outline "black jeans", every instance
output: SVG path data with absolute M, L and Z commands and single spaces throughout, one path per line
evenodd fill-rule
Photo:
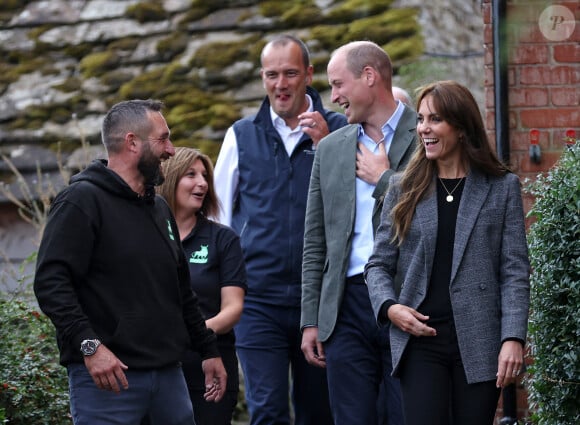
M 433 325 L 437 330 L 437 337 L 412 337 L 404 353 L 400 369 L 400 376 L 406 425 L 492 425 L 494 418 L 500 391 L 495 385 L 495 380 L 472 384 L 468 384 L 459 350 L 455 327 L 451 321 L 440 325 Z

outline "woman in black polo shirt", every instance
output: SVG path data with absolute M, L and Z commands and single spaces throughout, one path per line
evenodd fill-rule
M 236 405 L 239 387 L 238 362 L 235 350 L 235 338 L 233 327 L 238 321 L 242 312 L 246 285 L 246 275 L 242 251 L 237 234 L 231 229 L 212 220 L 218 214 L 219 202 L 214 188 L 213 167 L 210 158 L 194 148 L 176 148 L 176 154 L 162 164 L 165 181 L 157 190 L 164 197 L 174 213 L 183 247 L 189 265 L 192 287 L 199 298 L 199 305 L 206 319 L 206 325 L 217 334 L 220 353 L 228 375 L 226 394 L 218 404 L 204 401 L 205 384 L 201 364 L 201 359 L 198 353 L 189 350 L 183 361 L 183 368 L 192 402 L 197 425 L 229 425 Z

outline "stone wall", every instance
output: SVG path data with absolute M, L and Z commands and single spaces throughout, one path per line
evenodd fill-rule
M 436 79 L 455 79 L 469 86 L 478 100 L 483 101 L 483 62 L 481 5 L 479 0 L 441 0 L 427 3 L 417 0 L 320 0 L 287 2 L 248 0 L 20 0 L 0 3 L 0 154 L 7 156 L 22 173 L 22 179 L 45 194 L 64 185 L 66 180 L 58 166 L 59 161 L 69 174 L 88 161 L 80 147 L 82 142 L 90 144 L 89 157 L 103 156 L 99 135 L 101 120 L 107 109 L 117 101 L 133 97 L 162 99 L 167 105 L 166 116 L 171 129 L 174 143 L 199 147 L 215 159 L 225 130 L 234 120 L 253 111 L 263 96 L 263 89 L 258 77 L 259 51 L 270 35 L 280 32 L 292 32 L 305 40 L 310 48 L 316 73 L 314 86 L 322 91 L 327 89 L 325 70 L 329 54 L 338 44 L 357 39 L 370 39 L 381 44 L 390 55 L 395 66 L 395 83 L 411 91 L 420 84 Z M 0 192 L 0 268 L 6 270 L 6 258 L 18 263 L 36 249 L 35 230 L 22 221 L 9 200 Z M 0 181 L 20 197 L 21 183 L 15 179 L 7 163 L 0 159 Z

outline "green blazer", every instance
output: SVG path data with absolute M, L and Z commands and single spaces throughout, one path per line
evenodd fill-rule
M 310 182 L 306 212 L 302 278 L 301 317 L 301 328 L 308 326 L 318 326 L 318 339 L 324 342 L 329 338 L 334 329 L 343 296 L 346 274 L 354 231 L 355 207 L 356 156 L 358 140 L 358 125 L 349 125 L 331 133 L 321 141 L 317 147 Z M 391 168 L 382 175 L 374 191 L 375 204 L 373 212 L 373 224 L 375 232 L 379 222 L 382 205 L 390 177 L 397 171 L 401 171 L 409 161 L 417 144 L 416 139 L 416 114 L 411 108 L 406 107 L 397 127 L 388 154 Z

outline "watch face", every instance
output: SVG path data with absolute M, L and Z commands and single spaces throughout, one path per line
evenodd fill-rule
M 83 355 L 88 356 L 94 355 L 97 349 L 100 344 L 100 341 L 96 340 L 83 340 L 81 344 L 81 351 Z

